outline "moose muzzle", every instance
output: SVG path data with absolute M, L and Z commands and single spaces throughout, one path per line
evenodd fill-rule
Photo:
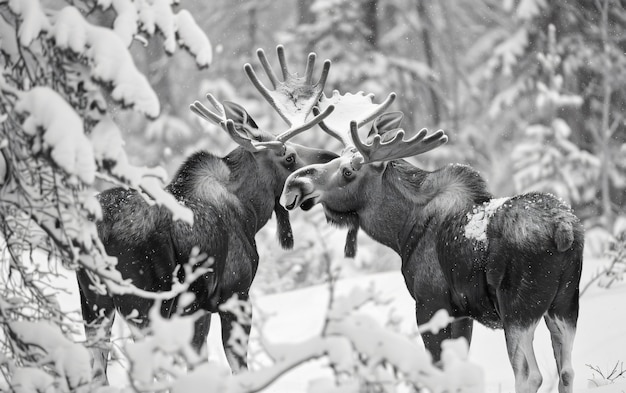
M 308 175 L 312 172 L 310 167 L 305 167 L 291 174 L 287 179 L 279 202 L 288 210 L 293 210 L 300 206 L 304 210 L 310 210 L 318 201 L 319 195 L 312 180 Z

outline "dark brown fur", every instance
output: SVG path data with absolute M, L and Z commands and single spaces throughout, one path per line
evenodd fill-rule
M 532 337 L 536 324 L 544 317 L 552 335 L 554 350 L 561 379 L 560 392 L 571 392 L 573 375 L 570 357 L 578 313 L 578 295 L 584 239 L 582 224 L 568 206 L 550 194 L 531 193 L 494 201 L 480 175 L 468 166 L 450 165 L 432 172 L 423 171 L 402 160 L 366 165 L 357 170 L 351 165 L 353 156 L 349 153 L 324 165 L 313 165 L 295 172 L 287 179 L 282 199 L 284 205 L 294 208 L 301 204 L 322 203 L 329 221 L 352 228 L 361 227 L 369 236 L 395 250 L 402 258 L 402 271 L 408 290 L 415 300 L 417 323 L 427 322 L 439 309 L 444 309 L 457 320 L 437 334 L 423 333 L 423 341 L 435 360 L 439 360 L 442 340 L 464 336 L 470 342 L 473 319 L 493 328 L 504 328 L 518 391 L 535 392 L 542 381 L 532 350 Z
M 248 303 L 248 293 L 259 263 L 254 235 L 269 221 L 273 211 L 277 217 L 279 242 L 288 249 L 294 245 L 287 211 L 276 203 L 286 178 L 292 171 L 310 163 L 325 162 L 338 156 L 333 153 L 287 143 L 281 153 L 270 150 L 252 152 L 239 147 L 223 158 L 201 151 L 190 156 L 182 165 L 167 188 L 172 195 L 194 213 L 194 226 L 171 220 L 171 214 L 166 208 L 147 204 L 137 192 L 118 188 L 106 191 L 99 196 L 104 217 L 98 224 L 99 234 L 108 254 L 118 258 L 117 267 L 123 278 L 132 280 L 133 284 L 143 290 L 157 292 L 170 290 L 173 280 L 183 280 L 182 269 L 178 269 L 178 277 L 172 277 L 176 268 L 188 263 L 192 248 L 196 247 L 213 259 L 212 271 L 195 281 L 188 290 L 196 296 L 194 302 L 183 309 L 178 308 L 178 297 L 163 302 L 160 306 L 162 317 L 170 317 L 176 313 L 189 314 L 200 311 L 191 345 L 200 353 L 206 342 L 210 320 L 210 313 L 219 312 L 222 324 L 222 337 L 226 354 L 232 369 L 236 371 L 247 367 L 246 353 L 241 353 L 229 341 L 233 327 L 239 324 L 246 335 L 240 345 L 245 348 L 250 330 L 251 307 L 245 307 L 248 317 L 240 322 L 231 312 L 219 310 L 218 306 L 235 294 L 243 303 Z M 96 338 L 98 326 L 102 326 L 108 339 L 116 308 L 124 317 L 133 316 L 128 322 L 142 328 L 149 325 L 148 315 L 154 301 L 131 295 L 102 296 L 93 291 L 88 274 L 79 270 L 78 275 L 83 316 L 88 338 Z M 275 140 L 274 136 L 257 129 L 251 118 L 242 110 L 237 126 L 240 132 L 249 134 L 258 141 Z M 109 349 L 99 350 L 94 351 L 99 379 L 106 383 L 106 363 Z M 236 114 L 231 111 L 229 117 L 237 119 Z

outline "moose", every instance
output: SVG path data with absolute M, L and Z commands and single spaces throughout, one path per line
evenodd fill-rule
M 296 171 L 288 177 L 280 201 L 289 211 L 298 207 L 307 210 L 320 203 L 329 222 L 348 228 L 352 233 L 361 228 L 375 240 L 395 250 L 402 258 L 401 270 L 408 290 L 414 299 L 418 324 L 426 322 L 440 309 L 446 310 L 455 320 L 438 333 L 423 333 L 422 338 L 434 361 L 440 360 L 443 339 L 464 337 L 470 343 L 474 319 L 487 327 L 504 329 L 508 353 L 514 373 L 516 392 L 536 392 L 542 382 L 532 345 L 535 328 L 543 316 L 550 333 L 559 376 L 559 393 L 572 392 L 574 374 L 571 361 L 571 355 L 579 308 L 579 288 L 584 240 L 583 225 L 566 204 L 551 194 L 533 192 L 506 198 L 494 198 L 479 173 L 467 165 L 452 164 L 433 171 L 421 170 L 403 159 L 430 151 L 445 143 L 448 139 L 442 130 L 429 134 L 425 128 L 405 140 L 405 131 L 400 128 L 402 112 L 389 112 L 375 118 L 365 142 L 358 133 L 363 122 L 349 121 L 349 130 L 332 129 L 325 119 L 320 125 L 329 129 L 345 146 L 341 156 L 327 163 L 310 165 Z M 335 111 L 339 113 L 341 104 L 337 104 Z
M 239 146 L 224 157 L 218 157 L 206 151 L 199 151 L 188 157 L 180 167 L 166 190 L 194 213 L 194 225 L 172 220 L 172 215 L 166 207 L 148 204 L 137 191 L 121 188 L 108 189 L 98 195 L 104 217 L 96 225 L 107 254 L 117 258 L 116 268 L 124 279 L 130 279 L 137 288 L 147 291 L 158 292 L 171 290 L 173 280 L 184 280 L 185 264 L 191 263 L 190 257 L 194 247 L 212 260 L 212 271 L 202 275 L 190 284 L 188 291 L 196 297 L 190 304 L 178 304 L 180 296 L 157 303 L 153 300 L 129 294 L 99 295 L 91 285 L 89 272 L 82 270 L 77 272 L 86 337 L 94 340 L 101 328 L 108 343 L 116 310 L 140 332 L 149 326 L 149 312 L 153 306 L 160 307 L 160 314 L 166 318 L 176 314 L 189 315 L 198 312 L 191 345 L 200 354 L 204 348 L 209 329 L 211 313 L 219 313 L 222 326 L 222 337 L 225 353 L 231 369 L 236 372 L 247 368 L 246 354 L 247 338 L 250 332 L 251 307 L 242 307 L 247 316 L 242 322 L 232 312 L 222 310 L 218 307 L 234 295 L 249 306 L 248 294 L 259 260 L 254 236 L 271 218 L 272 213 L 276 214 L 279 242 L 283 248 L 292 248 L 293 239 L 288 212 L 277 202 L 289 173 L 308 164 L 327 162 L 339 156 L 329 151 L 302 146 L 287 141 L 298 134 L 312 127 L 333 111 L 331 107 L 307 120 L 323 89 L 330 67 L 330 60 L 324 62 L 319 80 L 312 84 L 312 75 L 316 57 L 313 52 L 308 57 L 304 77 L 289 73 L 283 46 L 277 46 L 277 52 L 283 76 L 283 82 L 275 75 L 262 49 L 256 53 L 274 89 L 268 89 L 262 84 L 250 64 L 244 66 L 245 72 L 254 85 L 290 127 L 278 135 L 260 129 L 243 107 L 231 102 L 220 103 L 211 94 L 207 96 L 215 111 L 210 110 L 196 100 L 190 109 L 202 118 L 218 124 Z M 95 380 L 107 384 L 106 371 L 109 348 L 92 348 Z M 236 325 L 244 330 L 243 353 L 229 340 Z

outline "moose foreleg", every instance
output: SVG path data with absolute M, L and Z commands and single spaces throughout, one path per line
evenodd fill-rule
M 191 344 L 193 349 L 206 360 L 207 356 L 206 350 L 207 346 L 207 338 L 209 333 L 211 320 L 211 312 L 204 312 L 204 314 L 197 318 L 194 324 L 194 333 Z
M 115 314 L 113 311 L 108 317 L 104 317 L 85 326 L 85 334 L 88 342 L 94 342 L 93 346 L 89 347 L 89 351 L 92 357 L 91 362 L 93 377 L 93 383 L 96 385 L 108 385 L 107 372 L 108 359 L 110 350 L 110 343 L 111 331 Z
M 422 332 L 421 336 L 425 346 L 432 356 L 433 363 L 437 364 L 441 358 L 441 345 L 443 341 L 447 339 L 464 337 L 470 345 L 473 327 L 473 320 L 469 318 L 462 318 L 454 321 L 449 325 L 441 330 L 437 333 L 426 332 Z M 418 325 L 429 321 L 438 310 L 445 307 L 435 307 L 431 304 L 416 302 L 416 317 Z
M 467 340 L 468 346 L 471 344 L 471 340 L 473 329 L 473 319 L 468 317 L 464 317 L 466 318 L 461 318 L 457 319 L 451 323 L 451 339 L 459 338 L 463 337 Z
M 248 307 L 242 307 L 242 316 L 239 317 L 230 311 L 219 311 L 222 330 L 222 340 L 226 357 L 231 369 L 234 374 L 247 370 L 247 352 L 249 337 L 251 329 L 252 310 L 247 299 Z
M 93 384 L 98 385 L 108 385 L 107 375 L 106 374 L 110 349 L 111 330 L 115 316 L 115 306 L 112 298 L 108 296 L 99 294 L 91 289 L 92 284 L 91 279 L 87 272 L 83 270 L 77 270 L 77 279 L 79 283 L 79 289 L 82 315 L 85 322 L 85 334 L 87 341 L 93 345 L 88 348 L 92 358 Z

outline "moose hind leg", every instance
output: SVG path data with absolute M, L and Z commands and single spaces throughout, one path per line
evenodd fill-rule
M 550 332 L 554 354 L 556 360 L 559 377 L 559 384 L 558 389 L 559 393 L 571 393 L 573 390 L 573 383 L 574 373 L 571 360 L 571 355 L 575 333 L 575 325 L 576 324 L 554 315 L 546 314 L 545 319 L 546 324 Z
M 505 325 L 504 329 L 508 353 L 515 377 L 515 389 L 516 393 L 536 393 L 541 385 L 543 380 L 534 354 L 533 343 L 534 334 L 538 321 L 534 321 L 530 325 L 522 326 L 515 324 Z

